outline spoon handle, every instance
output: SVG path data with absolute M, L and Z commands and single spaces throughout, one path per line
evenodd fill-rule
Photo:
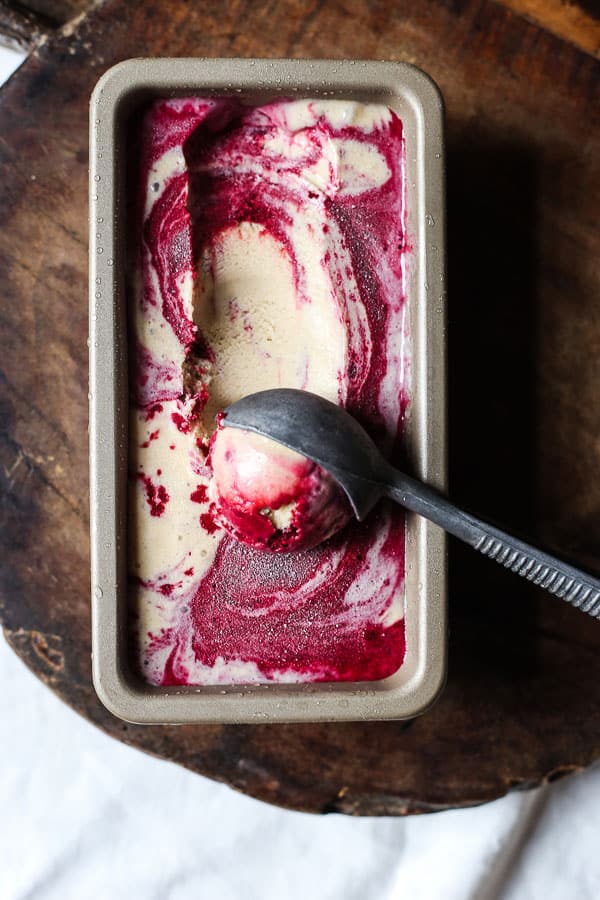
M 594 617 L 600 618 L 600 580 L 593 577 L 479 519 L 455 506 L 446 498 L 431 488 L 389 467 L 384 490 L 387 495 L 408 509 L 430 520 L 485 555 Z

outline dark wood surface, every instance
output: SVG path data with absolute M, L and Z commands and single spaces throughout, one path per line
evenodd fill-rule
M 18 4 L 14 4 L 5 0 L 0 0 L 0 45 L 22 51 L 27 51 L 42 41 L 47 35 L 49 28 L 49 23 L 40 18 L 32 11 Z
M 495 0 L 510 9 L 588 53 L 600 58 L 600 6 L 597 0 Z M 0 41 L 27 48 L 33 47 L 42 34 L 65 24 L 70 28 L 72 21 L 103 0 L 0 0 Z
M 19 50 L 29 51 L 41 44 L 61 27 L 65 35 L 70 34 L 76 25 L 77 18 L 91 8 L 93 4 L 90 0 L 25 0 L 0 0 L 0 45 Z
M 90 680 L 87 436 L 87 289 L 86 282 L 87 102 L 95 80 L 112 62 L 136 55 L 364 57 L 413 61 L 431 73 L 446 95 L 448 128 L 451 477 L 455 499 L 559 548 L 596 570 L 600 540 L 600 385 L 599 62 L 495 3 L 449 0 L 418 4 L 406 2 L 208 2 L 200 4 L 108 0 L 76 25 L 40 45 L 0 94 L 0 152 L 4 176 L 0 183 L 0 285 L 0 463 L 1 493 L 0 610 L 6 637 L 17 653 L 45 683 L 83 715 L 116 738 L 278 804 L 305 810 L 398 815 L 479 803 L 586 766 L 600 755 L 600 625 L 453 543 L 451 550 L 451 643 L 448 687 L 436 707 L 410 723 L 223 727 L 137 727 L 115 720 L 96 700 Z
M 56 27 L 61 26 L 74 19 L 97 4 L 98 0 L 17 0 L 24 6 L 28 8 L 41 18 L 50 23 Z M 9 2 L 15 2 L 15 0 L 9 0 Z

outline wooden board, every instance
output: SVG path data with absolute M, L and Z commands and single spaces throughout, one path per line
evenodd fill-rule
M 91 5 L 90 0 L 28 0 L 27 5 L 17 0 L 0 0 L 0 45 L 19 50 L 27 51 L 43 43 L 54 30 L 63 25 L 68 33 L 75 25 L 74 19 L 85 12 Z
M 223 727 L 137 727 L 118 722 L 96 700 L 90 681 L 87 441 L 87 291 L 86 280 L 87 102 L 95 80 L 113 61 L 139 55 L 347 57 L 408 60 L 431 72 L 446 96 L 448 119 L 451 476 L 454 497 L 506 524 L 566 550 L 580 562 L 595 568 L 600 547 L 600 384 L 599 63 L 495 3 L 449 0 L 419 4 L 348 0 L 182 4 L 156 0 L 106 1 L 80 22 L 72 33 L 60 32 L 37 49 L 0 95 L 1 217 L 0 405 L 2 502 L 0 609 L 7 640 L 37 675 L 85 717 L 119 739 L 272 802 L 304 810 L 397 815 L 479 803 L 585 766 L 600 756 L 600 624 L 511 576 L 471 551 L 451 545 L 451 666 L 445 696 L 428 714 L 410 723 Z

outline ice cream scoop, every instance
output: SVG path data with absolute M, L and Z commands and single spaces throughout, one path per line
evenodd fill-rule
M 275 389 L 250 395 L 228 407 L 222 421 L 224 425 L 265 436 L 316 463 L 332 476 L 346 494 L 357 518 L 361 521 L 381 497 L 389 497 L 406 508 L 428 519 L 489 557 L 594 617 L 600 618 L 600 581 L 461 510 L 438 492 L 391 466 L 381 454 L 369 436 L 355 419 L 341 407 L 309 392 L 293 389 Z
M 327 539 L 347 523 L 352 514 L 348 501 L 334 479 L 318 465 L 304 456 L 255 432 L 219 427 L 212 438 L 209 459 L 212 472 L 208 493 L 215 518 L 235 538 L 256 548 L 274 551 L 307 550 Z

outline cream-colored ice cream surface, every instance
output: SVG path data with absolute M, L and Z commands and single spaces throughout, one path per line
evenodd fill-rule
M 145 581 L 152 579 L 158 582 L 189 581 L 182 573 L 192 567 L 197 571 L 211 564 L 218 542 L 218 536 L 198 527 L 198 515 L 207 505 L 190 503 L 190 496 L 202 481 L 208 481 L 208 472 L 204 478 L 193 472 L 189 459 L 196 456 L 195 437 L 192 433 L 182 434 L 175 427 L 171 419 L 171 412 L 177 408 L 176 402 L 163 403 L 164 410 L 156 414 L 150 422 L 146 422 L 143 414 L 133 412 L 130 418 L 130 428 L 137 441 L 135 456 L 142 461 L 143 470 L 154 486 L 163 485 L 169 497 L 161 516 L 148 514 L 147 492 L 143 479 L 132 480 L 130 488 L 130 566 L 133 574 Z M 151 439 L 158 432 L 158 437 Z
M 294 270 L 287 250 L 259 224 L 245 222 L 224 232 L 215 243 L 204 251 L 199 267 L 194 304 L 194 319 L 215 355 L 209 383 L 209 398 L 203 413 L 203 424 L 209 434 L 214 430 L 215 416 L 219 411 L 246 394 L 273 387 L 302 387 L 336 401 L 340 398 L 347 355 L 346 330 L 332 283 L 321 263 L 325 247 L 313 236 L 322 232 L 317 221 L 310 227 L 307 219 L 316 217 L 308 212 L 295 218 L 292 240 L 297 254 L 301 257 L 305 276 L 304 292 L 310 300 L 299 300 L 294 282 Z
M 266 191 L 278 228 L 248 212 L 199 244 L 194 238 L 194 204 L 203 202 L 193 178 L 213 163 L 188 158 L 183 124 L 186 100 L 161 101 L 182 132 L 182 139 L 169 143 L 167 133 L 147 132 L 151 149 L 140 200 L 143 239 L 138 265 L 130 279 L 133 289 L 130 319 L 137 357 L 146 366 L 130 416 L 130 564 L 133 619 L 146 679 L 162 684 L 167 668 L 191 684 L 313 680 L 327 677 L 327 665 L 304 674 L 289 662 L 266 669 L 251 658 L 215 656 L 209 664 L 198 658 L 190 596 L 210 571 L 224 539 L 229 540 L 210 510 L 216 498 L 205 456 L 218 411 L 246 394 L 275 387 L 301 388 L 346 405 L 350 395 L 359 396 L 381 354 L 387 356 L 374 397 L 384 428 L 395 436 L 403 413 L 405 313 L 403 300 L 404 260 L 381 253 L 372 274 L 364 274 L 365 262 L 347 242 L 344 221 L 329 212 L 329 201 L 344 202 L 347 216 L 400 178 L 401 161 L 391 157 L 377 135 L 392 124 L 392 112 L 382 105 L 307 99 L 264 106 L 266 127 L 260 154 L 252 155 L 226 143 L 217 164 L 229 179 L 255 180 L 258 198 Z M 389 551 L 391 518 L 382 511 L 379 530 L 366 551 L 363 567 L 346 592 L 338 614 L 340 622 L 390 627 L 402 620 L 402 577 Z M 297 611 L 336 572 L 346 552 L 342 543 L 295 591 L 292 608 Z M 362 294 L 369 279 L 375 278 L 387 297 L 385 337 L 374 346 L 372 321 Z M 148 237 L 151 222 L 181 208 L 181 232 L 174 227 L 165 251 Z M 277 529 L 290 525 L 294 502 L 264 512 Z M 199 122 L 218 108 L 218 101 L 194 99 L 188 102 Z M 185 267 L 169 248 L 188 245 L 196 257 Z M 183 339 L 173 317 L 173 308 L 189 333 L 201 336 L 201 342 Z M 401 224 L 404 211 L 402 192 L 388 203 Z M 164 285 L 171 266 L 176 273 L 170 281 L 168 303 Z M 276 603 L 291 603 L 289 590 L 282 590 Z
M 367 134 L 390 122 L 392 114 L 386 105 L 370 103 L 366 104 L 358 101 L 321 99 L 306 100 L 302 99 L 281 105 L 271 113 L 275 121 L 280 121 L 287 131 L 296 132 L 316 126 L 324 118 L 333 129 L 341 129 L 352 125 Z

